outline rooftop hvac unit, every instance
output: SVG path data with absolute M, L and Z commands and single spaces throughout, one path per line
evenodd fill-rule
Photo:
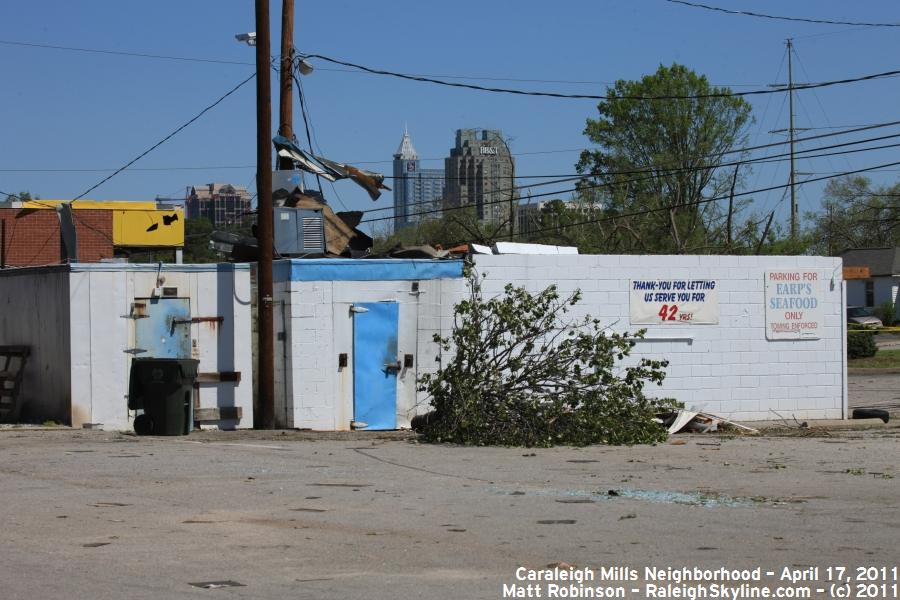
M 302 209 L 286 207 L 274 207 L 274 237 L 275 251 L 282 256 L 298 256 L 320 254 L 325 254 L 325 237 L 323 213 L 321 209 Z

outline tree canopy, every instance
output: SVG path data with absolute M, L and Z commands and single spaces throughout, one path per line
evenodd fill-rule
M 900 245 L 900 182 L 890 186 L 875 186 L 869 178 L 861 176 L 848 176 L 831 180 L 825 188 L 821 211 L 806 216 L 811 222 L 809 236 L 810 251 L 815 254 L 836 255 L 849 248 L 888 247 Z
M 607 90 L 608 99 L 598 105 L 599 118 L 588 119 L 584 133 L 597 149 L 584 151 L 576 167 L 586 175 L 580 186 L 583 195 L 601 189 L 607 216 L 642 211 L 647 214 L 607 222 L 601 229 L 611 251 L 632 251 L 684 253 L 726 248 L 731 245 L 727 228 L 727 212 L 721 203 L 704 202 L 711 198 L 727 195 L 737 181 L 733 165 L 723 169 L 718 163 L 739 161 L 740 154 L 732 152 L 745 143 L 747 126 L 752 122 L 751 107 L 743 98 L 725 95 L 729 89 L 712 86 L 706 78 L 681 65 L 673 64 L 635 81 L 620 80 Z M 635 97 L 678 95 L 678 99 L 644 100 Z

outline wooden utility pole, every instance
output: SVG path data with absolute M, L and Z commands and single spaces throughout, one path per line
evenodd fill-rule
M 257 221 L 258 261 L 257 265 L 258 391 L 258 410 L 254 420 L 257 428 L 274 429 L 274 352 L 273 329 L 273 230 L 274 221 L 272 195 L 271 105 L 269 0 L 255 0 L 256 18 L 256 81 L 257 103 L 257 194 L 258 198 Z
M 794 108 L 793 103 L 794 97 L 792 73 L 792 38 L 786 40 L 787 49 L 788 69 L 789 116 L 790 166 L 790 174 L 789 178 L 791 203 L 790 212 L 790 234 L 792 242 L 796 242 L 798 234 L 798 227 L 797 208 L 795 184 L 795 139 L 794 116 Z
M 282 5 L 281 38 L 280 83 L 279 125 L 278 134 L 290 140 L 293 139 L 292 118 L 292 86 L 294 47 L 293 41 L 294 23 L 294 0 L 283 0 Z M 279 170 L 291 170 L 294 166 L 289 158 L 279 157 L 277 163 Z
M 728 212 L 726 226 L 726 250 L 730 253 L 733 241 L 733 223 L 734 201 L 734 197 L 740 164 L 737 164 L 735 168 L 730 190 Z

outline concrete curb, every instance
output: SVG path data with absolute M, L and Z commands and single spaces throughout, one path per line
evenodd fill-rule
M 790 426 L 781 421 L 742 422 L 742 424 L 758 429 L 762 432 L 777 430 L 801 431 L 806 430 L 854 430 L 877 429 L 895 429 L 900 428 L 900 420 L 894 420 L 884 423 L 881 419 L 873 418 L 874 419 L 820 420 L 800 420 L 801 423 L 806 422 L 808 426 L 800 429 L 796 424 Z

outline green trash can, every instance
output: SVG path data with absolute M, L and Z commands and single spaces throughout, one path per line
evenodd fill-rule
M 198 370 L 199 361 L 194 359 L 149 358 L 135 358 L 132 362 L 129 384 L 128 408 L 132 410 L 143 410 L 143 414 L 137 416 L 134 425 L 136 433 L 140 435 L 187 435 L 191 427 L 193 400 L 192 393 Z

